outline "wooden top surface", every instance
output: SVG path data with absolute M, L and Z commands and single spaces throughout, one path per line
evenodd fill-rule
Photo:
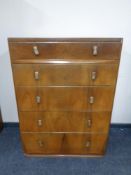
M 8 38 L 8 42 L 123 42 L 123 38 L 21 38 L 11 37 L 13 38 Z

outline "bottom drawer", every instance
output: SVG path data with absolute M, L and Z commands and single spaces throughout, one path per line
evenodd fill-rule
M 22 133 L 21 136 L 25 153 L 29 154 L 33 154 L 54 155 L 92 155 L 103 155 L 105 151 L 105 147 L 107 139 L 107 135 L 103 134 L 96 134 L 78 133 Z

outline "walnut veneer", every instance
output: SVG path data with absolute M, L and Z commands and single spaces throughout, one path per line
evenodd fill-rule
M 9 38 L 9 46 L 16 96 L 19 116 L 21 136 L 24 152 L 30 155 L 80 155 L 84 156 L 93 155 L 104 155 L 108 138 L 111 115 L 113 104 L 116 82 L 120 59 L 122 44 L 122 38 L 51 38 Z

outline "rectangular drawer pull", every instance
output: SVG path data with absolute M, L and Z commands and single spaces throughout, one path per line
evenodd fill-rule
M 40 96 L 36 96 L 36 102 L 39 104 L 41 100 Z
M 39 80 L 39 72 L 36 71 L 34 74 L 35 76 L 35 80 Z
M 89 99 L 89 103 L 92 104 L 94 103 L 94 97 L 92 95 Z
M 94 70 L 91 74 L 91 79 L 94 80 L 96 79 L 96 72 Z
M 36 56 L 39 55 L 39 51 L 37 46 L 33 46 L 33 51 Z
M 93 46 L 93 56 L 96 56 L 98 53 L 98 46 L 94 45 L 96 46 Z
M 42 120 L 40 118 L 38 121 L 38 126 L 42 126 L 43 124 Z

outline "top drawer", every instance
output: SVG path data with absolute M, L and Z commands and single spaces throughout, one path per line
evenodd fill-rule
M 118 40 L 114 41 L 101 41 L 103 40 L 97 41 L 88 41 L 88 39 L 83 41 L 79 40 L 73 41 L 72 40 L 64 41 L 65 40 L 60 41 L 58 40 L 57 42 L 53 40 L 49 41 L 48 40 L 44 41 L 36 41 L 38 40 L 30 41 L 26 40 L 22 41 L 21 39 L 13 40 L 9 39 L 9 45 L 10 53 L 12 61 L 29 60 L 33 60 L 52 59 L 62 60 L 63 59 L 78 59 L 82 60 L 97 59 L 104 59 L 102 60 L 111 59 L 118 59 L 120 58 L 121 48 L 122 42 Z

